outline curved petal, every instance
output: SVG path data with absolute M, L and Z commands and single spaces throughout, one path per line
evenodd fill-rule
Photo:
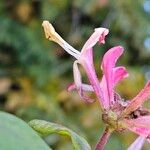
M 149 138 L 150 136 L 150 129 L 145 128 L 133 127 L 128 127 L 129 130 L 137 134 L 146 138 Z
M 81 63 L 77 60 L 76 60 L 73 65 L 73 71 L 75 86 L 76 88 L 80 97 L 87 102 L 91 102 L 89 103 L 96 101 L 85 96 L 82 88 L 82 81 L 80 72 L 78 67 L 78 63 Z
M 70 83 L 67 87 L 67 91 L 69 92 L 75 90 L 76 88 L 76 87 L 75 83 Z
M 84 45 L 81 51 L 81 53 L 83 53 L 87 50 L 91 48 L 98 42 L 104 44 L 105 42 L 105 37 L 109 32 L 109 30 L 105 28 L 96 28 L 94 32 L 87 41 Z
M 113 89 L 116 82 L 117 82 L 121 79 L 123 78 L 125 72 L 125 74 L 126 74 L 124 69 L 122 67 L 121 69 L 119 68 L 115 70 L 114 70 L 117 59 L 121 56 L 123 52 L 123 48 L 121 46 L 117 46 L 115 47 L 114 47 L 107 51 L 104 56 L 103 59 L 101 67 L 102 70 L 104 75 L 103 76 L 101 84 L 105 84 L 103 91 L 107 95 L 107 100 L 105 100 L 109 102 L 109 104 L 115 103 L 114 102 L 114 93 Z M 121 76 L 121 71 L 123 71 L 123 76 Z M 116 76 L 114 72 L 118 72 L 116 74 Z M 105 80 L 103 81 L 103 78 L 105 78 Z M 105 82 L 106 83 L 102 83 L 104 82 Z M 120 74 L 120 77 L 119 75 Z
M 145 141 L 145 138 L 141 136 L 139 136 L 130 146 L 127 150 L 141 150 L 143 145 Z
M 121 67 L 117 67 L 113 68 L 114 80 L 114 86 L 120 81 L 125 78 L 129 76 L 128 72 L 127 72 L 125 67 L 119 66 Z
M 134 127 L 138 127 L 142 128 L 140 127 L 145 128 L 149 128 L 150 130 L 150 116 L 144 116 L 140 117 L 136 119 L 126 119 L 125 122 L 129 125 Z
M 80 56 L 82 56 L 78 61 L 83 67 L 88 77 L 90 83 L 93 88 L 96 95 L 99 100 L 100 103 L 102 107 L 102 109 L 105 109 L 109 107 L 107 106 L 105 106 L 105 104 L 103 100 L 103 94 L 100 87 L 99 81 L 96 74 L 94 65 L 93 60 L 93 49 L 91 48 L 87 50 Z
M 76 60 L 73 65 L 73 71 L 74 81 L 77 89 L 79 89 L 80 88 L 82 83 L 80 71 L 79 72 L 78 63 L 80 63 Z
M 150 138 L 150 125 L 149 127 L 150 121 L 150 116 L 145 116 L 141 117 L 137 119 L 126 119 L 124 120 L 127 126 L 127 128 L 133 132 L 135 132 L 137 134 L 146 138 Z M 146 120 L 147 118 L 148 120 L 148 121 Z
M 114 82 L 113 87 L 120 81 L 125 78 L 128 77 L 128 74 L 125 68 L 126 67 L 115 67 L 117 68 L 113 68 L 113 72 L 114 80 L 113 78 Z M 107 103 L 108 106 L 110 102 L 109 101 L 109 95 L 107 85 L 107 81 L 105 76 L 104 74 L 100 83 L 100 86 L 103 93 L 106 93 L 103 95 L 105 103 Z M 116 98 L 114 101 L 117 100 Z
M 123 111 L 122 116 L 125 116 L 129 114 L 141 106 L 146 100 L 150 99 L 150 82 L 148 82 L 145 86 L 143 90 L 140 91 L 138 95 L 134 98 L 132 100 L 127 106 L 125 110 Z
M 113 68 L 114 80 L 114 84 L 116 84 L 123 79 L 129 76 L 128 75 L 128 74 L 125 68 L 125 67 L 120 66 L 120 67 Z M 92 86 L 91 85 L 82 83 L 82 89 L 85 91 L 94 91 Z M 106 92 L 107 89 L 105 76 L 103 76 L 101 83 L 100 83 L 103 90 L 105 89 Z M 72 90 L 76 89 L 76 87 L 74 83 L 71 83 L 67 88 L 68 91 L 72 91 Z M 104 96 L 104 100 L 105 99 L 109 99 L 107 98 L 105 98 L 106 96 L 108 97 L 108 95 L 109 94 L 105 94 Z
M 91 85 L 82 83 L 81 88 L 82 86 L 82 90 L 87 91 L 92 91 L 93 92 L 94 91 L 92 86 Z M 75 83 L 71 83 L 67 88 L 67 89 L 69 92 L 76 89 L 76 87 Z
M 82 86 L 81 88 L 77 90 L 79 95 L 84 101 L 88 103 L 92 103 L 96 101 L 96 100 L 89 97 L 85 95 L 84 90 L 83 92 Z

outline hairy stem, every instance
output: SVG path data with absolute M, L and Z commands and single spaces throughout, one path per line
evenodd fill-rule
M 97 144 L 95 148 L 95 150 L 104 150 L 104 148 L 111 134 L 111 131 L 107 128 L 106 128 L 103 134 Z

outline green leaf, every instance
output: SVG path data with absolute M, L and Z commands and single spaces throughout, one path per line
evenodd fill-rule
M 29 122 L 29 125 L 35 130 L 39 133 L 44 136 L 55 133 L 62 135 L 69 136 L 71 139 L 75 150 L 91 150 L 91 149 L 87 141 L 82 137 L 81 137 L 74 132 L 67 128 L 58 124 L 44 121 L 42 120 L 33 120 Z
M 50 150 L 49 146 L 45 143 L 35 131 L 26 123 L 20 119 L 10 114 L 2 112 L 0 112 L 0 149 L 3 150 Z

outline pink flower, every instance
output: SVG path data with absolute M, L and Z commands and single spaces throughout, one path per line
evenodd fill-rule
M 124 49 L 120 46 L 117 46 L 110 49 L 106 52 L 103 58 L 101 67 L 103 74 L 101 81 L 98 80 L 94 67 L 93 58 L 93 47 L 98 41 L 101 45 L 105 43 L 105 36 L 109 33 L 108 29 L 104 28 L 97 28 L 84 45 L 81 52 L 78 51 L 71 46 L 65 41 L 60 37 L 53 27 L 48 21 L 43 21 L 43 25 L 46 37 L 47 38 L 57 43 L 61 46 L 70 54 L 76 58 L 75 62 L 73 64 L 74 83 L 69 86 L 68 91 L 76 89 L 81 97 L 87 102 L 93 102 L 90 98 L 85 96 L 84 91 L 91 91 L 95 93 L 100 103 L 102 110 L 102 117 L 103 121 L 106 125 L 106 129 L 100 140 L 96 146 L 96 150 L 102 150 L 112 132 L 116 131 L 120 131 L 128 129 L 128 130 L 132 131 L 145 138 L 150 139 L 150 110 L 143 108 L 142 105 L 146 100 L 150 99 L 150 82 L 148 82 L 142 91 L 134 98 L 130 101 L 124 101 L 115 91 L 115 87 L 117 83 L 128 76 L 128 74 L 125 67 L 122 66 L 116 67 L 116 63 L 118 59 L 123 53 Z M 78 65 L 81 65 L 84 69 L 89 80 L 89 84 L 82 83 L 82 79 Z
M 105 42 L 105 37 L 108 33 L 109 32 L 108 29 L 102 28 L 96 28 L 95 31 L 87 41 L 84 45 L 80 53 L 80 54 L 75 62 L 74 61 L 73 68 L 74 80 L 74 84 L 73 84 L 67 89 L 70 90 L 76 88 L 80 96 L 81 97 L 88 102 L 92 101 L 91 100 L 91 99 L 85 96 L 83 92 L 83 90 L 88 90 L 89 86 L 82 83 L 81 75 L 78 66 L 79 64 L 83 67 L 86 72 L 88 78 L 91 85 L 92 85 L 91 87 L 95 92 L 100 102 L 101 103 L 102 103 L 101 98 L 103 94 L 100 87 L 99 82 L 99 81 L 95 72 L 93 61 L 93 51 L 92 47 L 98 42 L 101 44 L 104 44 Z
M 150 110 L 142 107 L 142 105 L 146 100 L 150 99 L 150 82 L 148 82 L 142 91 L 134 98 L 131 101 L 123 111 L 122 113 L 122 117 L 126 118 L 124 120 L 127 125 L 127 128 L 132 131 L 146 138 L 150 138 Z
M 121 55 L 123 52 L 123 48 L 119 46 L 120 47 L 114 47 L 107 51 L 103 58 L 101 68 L 103 72 L 103 76 L 100 85 L 103 94 L 103 98 L 102 100 L 104 104 L 104 107 L 105 111 L 104 111 L 102 116 L 103 120 L 106 124 L 107 127 L 104 133 L 104 135 L 106 135 L 106 132 L 119 131 L 121 131 L 127 129 L 136 133 L 139 135 L 148 139 L 150 138 L 150 110 L 142 107 L 142 105 L 146 100 L 150 99 L 150 82 L 148 82 L 142 91 L 134 98 L 130 101 L 123 101 L 122 99 L 114 90 L 115 85 L 121 80 L 128 76 L 128 74 L 125 68 L 121 66 L 122 67 L 115 67 L 115 64 L 117 60 Z M 97 150 L 102 149 L 103 149 L 101 142 L 102 143 L 106 143 L 109 136 L 104 136 L 102 136 L 99 142 L 96 147 Z

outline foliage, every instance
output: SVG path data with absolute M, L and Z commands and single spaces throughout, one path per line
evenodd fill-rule
M 6 150 L 19 150 L 23 149 L 34 150 L 50 150 L 50 149 L 47 145 L 36 133 L 33 129 L 28 126 L 25 122 L 18 118 L 14 116 L 7 113 L 1 112 L 0 113 L 0 141 L 1 149 Z
M 75 150 L 91 150 L 90 146 L 89 145 L 86 140 L 78 135 L 74 132 L 67 128 L 55 123 L 48 122 L 41 120 L 33 120 L 29 122 L 29 124 L 33 129 L 39 133 L 44 136 L 55 133 L 60 134 L 58 135 L 69 136 L 71 139 Z

